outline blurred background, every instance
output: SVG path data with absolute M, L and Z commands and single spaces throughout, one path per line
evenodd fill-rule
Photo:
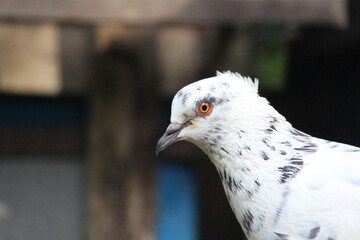
M 180 240 L 245 239 L 240 227 L 230 209 L 215 169 L 205 155 L 192 145 L 184 142 L 178 143 L 156 157 L 154 153 L 156 142 L 169 122 L 171 98 L 181 87 L 196 80 L 214 75 L 216 70 L 223 71 L 229 70 L 260 79 L 260 93 L 297 128 L 318 137 L 360 146 L 360 0 L 224 0 L 201 0 L 145 1 L 107 0 L 101 1 L 17 0 L 0 2 L 0 240 L 7 240 L 116 240 Z

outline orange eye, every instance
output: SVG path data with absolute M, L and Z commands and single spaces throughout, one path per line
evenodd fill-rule
M 200 104 L 199 107 L 199 111 L 204 114 L 209 112 L 210 108 L 210 104 L 208 102 L 204 102 Z

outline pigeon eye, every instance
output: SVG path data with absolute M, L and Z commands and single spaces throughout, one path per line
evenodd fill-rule
M 197 107 L 197 112 L 199 116 L 206 116 L 210 114 L 212 110 L 213 106 L 212 104 L 205 100 L 198 102 Z
M 210 104 L 207 102 L 203 102 L 202 104 L 201 102 L 199 109 L 201 113 L 207 113 L 210 109 Z

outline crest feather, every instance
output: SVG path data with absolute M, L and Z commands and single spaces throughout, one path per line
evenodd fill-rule
M 242 76 L 242 75 L 236 72 L 226 71 L 222 72 L 218 71 L 216 73 L 217 76 L 226 75 L 232 78 L 235 78 L 239 80 L 244 82 L 257 93 L 258 93 L 259 80 L 256 78 L 254 78 L 254 80 L 249 77 Z

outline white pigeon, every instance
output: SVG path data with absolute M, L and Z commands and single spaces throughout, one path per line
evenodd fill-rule
M 213 77 L 195 82 L 181 89 L 173 99 L 171 113 L 171 123 L 164 134 L 159 140 L 156 147 L 156 154 L 175 142 L 181 140 L 192 142 L 205 152 L 217 169 L 230 205 L 248 239 L 253 240 L 295 240 L 302 239 L 329 240 L 360 240 L 360 148 L 316 138 L 297 130 L 262 97 L 258 96 L 258 82 L 229 71 Z

